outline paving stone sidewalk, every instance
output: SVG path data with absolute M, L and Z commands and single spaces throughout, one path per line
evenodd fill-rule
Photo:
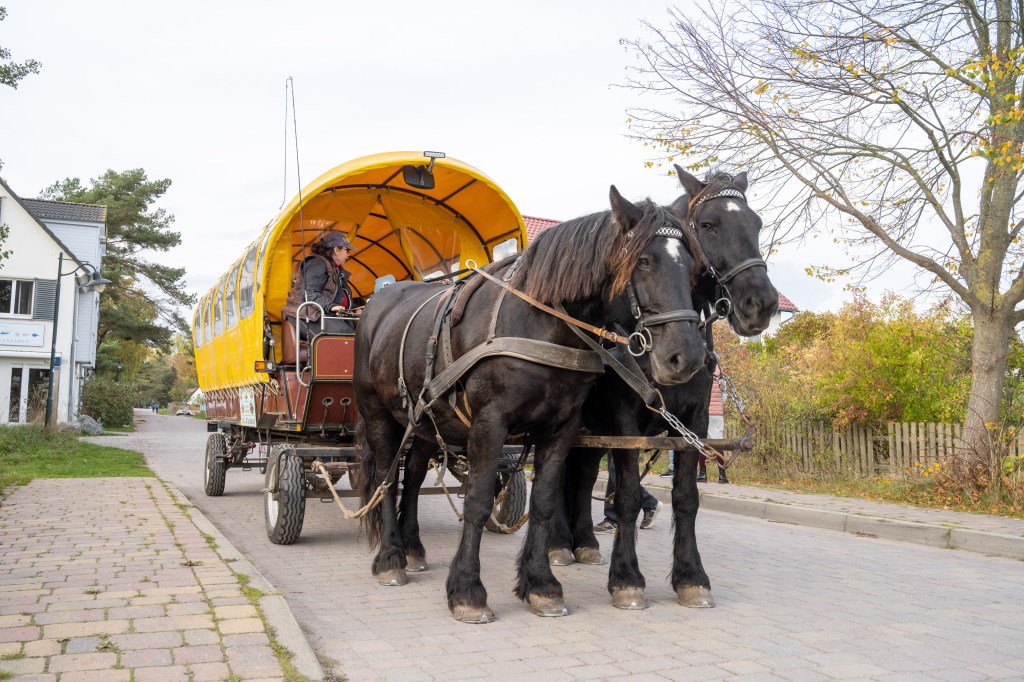
M 819 494 L 810 494 L 742 485 L 710 483 L 699 483 L 702 509 L 740 514 L 776 521 L 936 546 L 1020 559 L 1024 559 L 1024 520 L 983 514 L 928 508 L 871 500 Z M 643 484 L 664 503 L 671 500 L 670 479 L 646 478 Z M 596 486 L 600 492 L 605 484 L 603 476 Z
M 199 529 L 189 512 L 196 511 L 181 492 L 155 478 L 106 478 L 102 479 L 41 479 L 16 489 L 0 502 L 0 669 L 23 681 L 72 682 L 140 682 L 281 680 L 284 676 L 263 622 L 228 561 L 217 551 L 215 538 Z

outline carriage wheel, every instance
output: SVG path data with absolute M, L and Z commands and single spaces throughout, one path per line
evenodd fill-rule
M 499 472 L 498 488 L 499 492 L 508 482 L 508 492 L 503 502 L 487 519 L 485 525 L 487 530 L 496 533 L 508 532 L 502 530 L 498 523 L 506 527 L 511 526 L 518 522 L 525 512 L 527 501 L 527 489 L 525 472 L 521 470 L 510 474 Z M 518 456 L 511 456 L 512 465 L 518 460 Z M 508 481 L 511 474 L 511 482 Z
M 226 442 L 224 435 L 218 432 L 210 435 L 207 442 L 204 467 L 204 488 L 207 496 L 221 496 L 225 488 L 227 464 L 225 460 Z
M 271 450 L 266 470 L 265 485 L 265 501 L 264 505 L 266 528 L 269 539 L 275 544 L 285 545 L 294 543 L 299 537 L 303 524 L 306 498 L 305 479 L 302 460 L 282 449 L 276 447 Z M 271 492 L 276 486 L 277 492 Z

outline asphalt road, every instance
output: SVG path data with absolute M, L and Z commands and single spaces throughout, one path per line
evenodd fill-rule
M 526 530 L 510 536 L 483 534 L 482 574 L 497 621 L 483 626 L 461 624 L 448 615 L 443 585 L 461 528 L 443 496 L 421 501 L 421 525 L 431 570 L 413 575 L 405 587 L 381 587 L 370 574 L 371 553 L 355 522 L 344 520 L 335 506 L 309 501 L 301 538 L 292 546 L 272 545 L 264 532 L 260 473 L 229 470 L 225 495 L 216 499 L 204 495 L 202 464 L 206 437 L 205 422 L 189 417 L 165 417 L 138 410 L 138 432 L 101 440 L 145 453 L 154 472 L 180 489 L 284 595 L 315 650 L 336 675 L 351 680 L 511 679 L 546 680 L 604 679 L 895 680 L 922 679 L 961 680 L 1024 679 L 1024 564 L 1018 561 L 704 511 L 698 517 L 698 539 L 717 603 L 713 610 L 693 610 L 677 606 L 669 581 L 671 521 L 666 509 L 651 529 L 640 532 L 639 553 L 648 584 L 649 610 L 625 612 L 612 607 L 605 587 L 607 566 L 556 567 L 571 614 L 564 618 L 538 619 L 512 595 L 514 561 Z M 601 541 L 607 555 L 610 537 Z

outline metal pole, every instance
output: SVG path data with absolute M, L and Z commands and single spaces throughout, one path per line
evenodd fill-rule
M 51 349 L 49 368 L 48 389 L 45 413 L 45 424 L 48 428 L 51 424 L 52 404 L 53 390 L 55 367 L 55 356 L 57 341 L 57 328 L 59 308 L 63 258 L 63 251 L 59 255 L 53 318 L 53 323 Z

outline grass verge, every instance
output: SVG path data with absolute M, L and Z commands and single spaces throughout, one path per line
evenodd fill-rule
M 146 466 L 144 458 L 140 453 L 83 442 L 76 434 L 27 425 L 0 427 L 0 492 L 11 485 L 23 485 L 37 478 L 77 478 L 154 476 L 153 472 Z

